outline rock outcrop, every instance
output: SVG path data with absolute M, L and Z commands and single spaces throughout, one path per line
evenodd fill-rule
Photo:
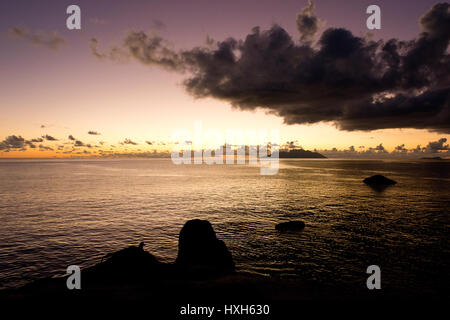
M 275 226 L 276 230 L 283 231 L 299 231 L 305 228 L 305 223 L 302 221 L 288 221 L 290 222 L 286 222 L 280 223 Z
M 397 182 L 386 177 L 382 175 L 375 175 L 370 177 L 363 180 L 364 183 L 369 186 L 376 190 L 381 191 L 388 187 L 388 186 L 395 185 Z
M 139 281 L 151 280 L 159 277 L 165 272 L 166 268 L 165 264 L 159 262 L 156 257 L 143 249 L 144 244 L 142 241 L 139 246 L 131 246 L 121 250 L 105 255 L 100 263 L 85 270 L 84 273 L 85 276 L 83 280 L 89 280 L 94 283 L 94 282 L 115 281 L 119 282 L 136 280 Z
M 186 222 L 179 235 L 178 255 L 175 264 L 177 266 L 191 274 L 197 273 L 206 275 L 211 274 L 227 274 L 235 271 L 235 266 L 231 254 L 223 241 L 217 239 L 216 235 L 209 221 L 196 219 Z

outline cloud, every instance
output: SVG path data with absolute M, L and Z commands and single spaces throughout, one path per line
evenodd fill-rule
M 149 36 L 141 31 L 139 32 L 133 31 L 128 34 L 124 41 L 124 44 L 131 56 L 143 63 L 149 65 L 157 65 L 170 70 L 183 71 L 184 68 L 180 54 L 171 49 L 168 42 L 161 37 L 155 34 Z
M 109 52 L 105 53 L 101 53 L 98 49 L 98 40 L 95 38 L 91 38 L 89 42 L 90 50 L 91 48 L 91 52 L 98 60 L 108 59 L 120 62 L 124 62 L 128 60 L 130 58 L 130 54 L 121 48 L 116 47 L 112 48 Z
M 309 0 L 307 6 L 297 15 L 296 20 L 297 29 L 300 34 L 300 40 L 305 43 L 313 41 L 315 35 L 319 29 L 319 28 L 323 23 L 315 14 L 315 7 L 313 1 Z
M 176 51 L 162 38 L 156 35 L 133 31 L 128 34 L 121 49 L 145 65 L 159 66 L 168 70 L 184 73 L 188 76 L 183 83 L 186 90 L 196 98 L 210 97 L 229 102 L 235 109 L 250 110 L 260 109 L 283 118 L 285 124 L 310 124 L 322 122 L 332 123 L 338 128 L 345 131 L 397 128 L 414 128 L 450 133 L 450 56 L 447 50 L 450 37 L 450 3 L 435 4 L 419 21 L 422 31 L 415 39 L 407 41 L 395 39 L 374 41 L 367 37 L 359 37 L 342 28 L 327 28 L 314 46 L 309 40 L 317 33 L 313 3 L 309 4 L 299 15 L 301 35 L 306 42 L 296 43 L 282 27 L 275 25 L 268 30 L 262 31 L 257 26 L 242 40 L 230 38 L 212 43 L 208 46 Z
M 99 59 L 110 59 L 116 61 L 125 61 L 132 57 L 145 65 L 161 67 L 171 71 L 176 71 L 183 72 L 184 66 L 182 62 L 182 58 L 180 54 L 171 49 L 169 43 L 161 37 L 155 34 L 148 35 L 144 32 L 140 31 L 132 31 L 126 36 L 122 47 L 114 47 L 105 53 L 101 53 L 98 49 L 98 41 L 95 37 L 90 40 L 90 46 L 92 54 Z
M 165 23 L 161 20 L 158 19 L 154 19 L 153 22 L 153 28 L 158 30 L 162 30 L 166 29 L 166 27 Z
M 321 150 L 313 150 L 332 158 L 346 157 L 381 158 L 396 158 L 396 157 L 417 159 L 426 156 L 439 156 L 447 158 L 450 158 L 450 146 L 446 143 L 448 138 L 442 138 L 437 141 L 432 141 L 428 143 L 427 147 L 422 147 L 418 145 L 414 148 L 408 148 L 403 144 L 398 145 L 390 152 L 386 150 L 382 143 L 375 147 L 366 148 L 362 146 L 357 150 L 352 146 L 347 149 L 339 150 L 336 148 Z
M 135 142 L 130 139 L 127 138 L 127 140 L 126 138 L 122 144 L 124 144 L 137 145 L 139 144 Z
M 25 28 L 14 27 L 9 30 L 10 34 L 16 38 L 25 40 L 30 42 L 36 45 L 41 46 L 47 47 L 49 49 L 53 50 L 57 50 L 66 43 L 66 40 L 57 34 L 56 31 L 48 34 L 42 33 L 31 33 Z
M 408 149 L 405 148 L 405 144 L 401 144 L 401 145 L 396 146 L 393 152 L 405 153 L 408 152 Z
M 97 25 L 105 25 L 109 22 L 107 20 L 96 17 L 92 17 L 94 18 L 90 18 L 89 21 L 90 22 Z
M 74 141 L 76 140 L 76 137 L 75 139 L 73 135 L 69 135 L 68 138 L 69 140 Z
M 379 145 L 372 149 L 376 152 L 382 153 L 386 153 L 387 152 L 383 145 L 382 144 L 381 142 Z
M 53 151 L 55 150 L 51 147 L 40 144 L 39 147 L 39 151 Z
M 297 140 L 293 141 L 288 141 L 284 144 L 281 147 L 282 150 L 287 150 L 287 151 L 291 149 L 303 149 L 301 145 L 299 145 Z
M 441 151 L 446 151 L 450 150 L 449 145 L 450 144 L 444 144 L 448 141 L 447 140 L 446 138 L 442 138 L 437 141 L 435 141 L 429 142 L 427 146 L 426 145 L 426 149 L 428 152 L 435 153 Z
M 75 147 L 84 147 L 85 145 L 82 141 L 78 140 L 76 140 L 74 144 Z
M 88 134 L 91 135 L 100 135 L 102 134 L 96 131 L 88 131 Z
M 26 147 L 26 142 L 24 138 L 22 136 L 10 135 L 0 142 L 0 150 L 4 151 L 5 150 L 18 149 L 22 149 Z
M 57 139 L 52 136 L 48 135 L 45 135 L 41 137 L 48 141 L 58 141 L 58 139 Z
M 153 142 L 149 141 L 147 141 L 145 142 L 149 145 L 153 145 Z

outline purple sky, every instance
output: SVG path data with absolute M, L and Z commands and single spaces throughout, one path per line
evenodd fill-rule
M 120 43 L 128 30 L 155 30 L 179 49 L 204 45 L 206 36 L 220 41 L 230 36 L 242 40 L 255 25 L 267 30 L 274 23 L 280 24 L 298 41 L 295 18 L 308 1 L 231 0 L 223 1 L 208 0 L 86 1 L 39 1 L 8 0 L 0 2 L 0 39 L 2 43 L 0 65 L 0 107 L 3 116 L 0 120 L 0 140 L 11 134 L 40 135 L 40 124 L 46 124 L 55 136 L 71 134 L 88 138 L 85 133 L 91 129 L 106 132 L 103 140 L 115 141 L 130 136 L 136 139 L 167 139 L 171 127 L 178 127 L 184 123 L 172 116 L 179 113 L 190 127 L 196 118 L 211 122 L 220 122 L 223 128 L 232 126 L 243 127 L 250 121 L 265 127 L 272 126 L 282 129 L 282 138 L 301 141 L 308 148 L 384 143 L 391 147 L 404 142 L 411 147 L 441 136 L 424 130 L 401 131 L 384 130 L 374 134 L 369 132 L 355 133 L 341 132 L 329 125 L 301 126 L 285 126 L 279 118 L 261 113 L 251 113 L 232 111 L 227 103 L 210 100 L 194 100 L 179 86 L 182 76 L 136 64 L 119 65 L 94 59 L 89 48 L 89 38 L 98 38 L 101 50 Z M 382 29 L 373 32 L 375 39 L 398 38 L 404 40 L 416 38 L 420 31 L 418 20 L 436 1 L 432 0 L 368 1 L 349 0 L 345 1 L 315 0 L 316 16 L 326 21 L 326 27 L 343 27 L 360 36 L 368 32 L 366 25 L 366 7 L 371 4 L 380 5 L 382 14 Z M 55 31 L 66 40 L 66 45 L 57 52 L 12 38 L 8 30 L 14 27 L 26 28 L 32 33 L 47 33 Z M 66 7 L 71 4 L 80 5 L 82 13 L 82 31 L 72 31 L 65 29 Z M 319 131 L 324 136 L 333 135 L 334 141 L 326 137 L 318 137 Z M 165 26 L 156 28 L 159 21 Z

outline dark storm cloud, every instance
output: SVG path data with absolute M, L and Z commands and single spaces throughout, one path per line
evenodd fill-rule
M 354 36 L 349 30 L 330 28 L 323 32 L 316 49 L 308 45 L 296 45 L 284 29 L 274 25 L 270 30 L 262 32 L 257 28 L 241 43 L 231 39 L 218 43 L 215 50 L 195 49 L 186 54 L 195 75 L 185 81 L 186 89 L 196 97 L 213 97 L 231 102 L 234 107 L 243 110 L 264 109 L 271 113 L 281 116 L 287 124 L 303 124 L 330 121 L 342 130 L 370 130 L 390 128 L 414 128 L 450 132 L 450 77 L 450 58 L 446 51 L 450 34 L 449 4 L 437 4 L 420 21 L 423 31 L 416 40 L 406 42 L 393 39 L 386 42 L 375 42 Z
M 66 44 L 66 40 L 60 36 L 55 32 L 47 34 L 41 33 L 32 33 L 25 28 L 14 27 L 9 30 L 11 35 L 19 39 L 23 39 L 32 43 L 39 46 L 43 46 L 49 49 L 54 50 L 58 50 L 62 45 Z
M 422 31 L 416 39 L 406 41 L 395 39 L 375 41 L 353 35 L 350 31 L 340 28 L 327 28 L 315 46 L 309 41 L 317 31 L 313 4 L 309 4 L 299 15 L 300 22 L 310 17 L 312 22 L 301 22 L 299 28 L 304 41 L 299 44 L 280 26 L 274 25 L 269 30 L 261 31 L 257 26 L 242 41 L 231 38 L 202 47 L 178 51 L 173 50 L 164 39 L 158 36 L 133 31 L 126 37 L 122 50 L 144 64 L 159 66 L 171 71 L 184 72 L 188 75 L 184 82 L 185 89 L 196 98 L 211 97 L 229 102 L 235 108 L 242 110 L 260 109 L 283 118 L 286 124 L 309 124 L 321 122 L 332 122 L 340 129 L 349 131 L 356 130 L 371 130 L 393 128 L 410 128 L 425 129 L 450 133 L 450 56 L 447 50 L 450 38 L 450 15 L 448 3 L 435 4 L 419 21 Z
M 297 28 L 300 34 L 300 40 L 304 42 L 309 42 L 313 40 L 315 35 L 319 29 L 321 22 L 315 14 L 315 7 L 313 1 L 309 0 L 306 8 L 302 9 L 301 13 L 297 14 L 296 21 Z
M 100 135 L 102 134 L 96 131 L 88 131 L 88 134 L 91 135 Z

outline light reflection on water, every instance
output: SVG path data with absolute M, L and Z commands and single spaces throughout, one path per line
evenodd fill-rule
M 339 285 L 365 284 L 367 265 L 378 264 L 382 268 L 384 286 L 422 291 L 446 290 L 449 284 L 441 278 L 448 273 L 449 245 L 447 239 L 450 225 L 448 216 L 450 181 L 448 162 L 426 161 L 409 161 L 307 160 L 281 160 L 279 174 L 272 176 L 260 176 L 258 167 L 231 165 L 208 165 L 175 166 L 168 160 L 92 160 L 0 161 L 0 288 L 21 285 L 33 279 L 63 272 L 70 263 L 85 266 L 97 263 L 104 254 L 145 240 L 146 249 L 163 261 L 173 261 L 176 256 L 179 231 L 186 220 L 197 218 L 210 220 L 219 236 L 231 250 L 239 270 L 281 277 L 294 277 Z M 361 182 L 363 178 L 378 172 L 398 181 L 397 185 L 378 194 Z M 300 218 L 307 224 L 301 233 L 281 234 L 273 228 L 277 222 Z

